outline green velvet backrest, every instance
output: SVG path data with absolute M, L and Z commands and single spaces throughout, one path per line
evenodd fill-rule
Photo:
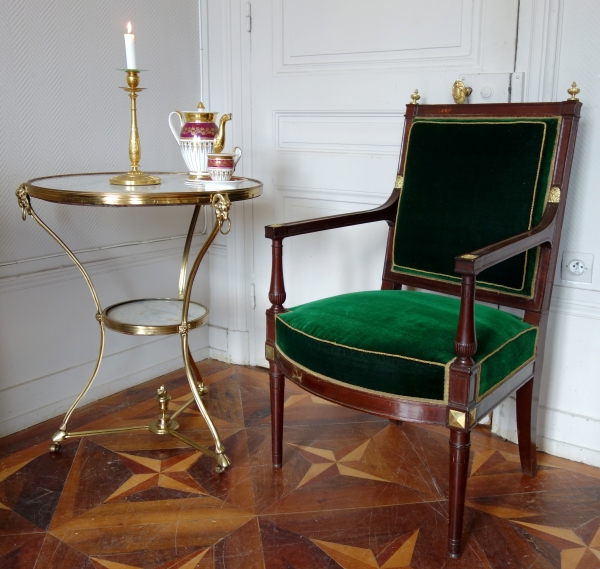
M 400 196 L 393 246 L 392 272 L 448 282 L 460 282 L 460 276 L 454 272 L 455 257 L 468 253 L 530 229 L 540 221 L 548 198 L 558 139 L 561 117 L 477 118 L 417 118 L 411 124 L 407 145 L 404 172 L 404 181 Z M 478 287 L 530 299 L 533 295 L 539 256 L 539 247 L 505 261 L 480 273 L 477 282 Z

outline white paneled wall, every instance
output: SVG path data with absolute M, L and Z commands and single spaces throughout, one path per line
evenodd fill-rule
M 91 297 L 82 278 L 54 241 L 32 220 L 22 221 L 14 193 L 19 184 L 33 177 L 78 172 L 128 170 L 129 97 L 120 87 L 125 85 L 125 59 L 123 35 L 126 23 L 131 20 L 136 37 L 137 63 L 143 70 L 140 86 L 147 88 L 137 99 L 143 170 L 182 171 L 184 165 L 167 123 L 170 110 L 195 107 L 200 97 L 200 53 L 198 0 L 167 2 L 139 0 L 105 0 L 101 2 L 78 2 L 74 0 L 1 0 L 0 11 L 0 287 L 0 436 L 64 412 L 88 379 L 98 352 L 99 332 Z M 76 207 L 33 202 L 38 214 L 75 250 L 90 250 L 80 256 L 94 279 L 102 306 L 136 297 L 176 295 L 183 240 L 170 238 L 185 235 L 192 212 L 191 207 L 115 208 Z M 107 331 L 105 360 L 87 402 L 182 366 L 179 338 L 134 338 Z M 193 331 L 190 342 L 197 358 L 208 357 L 208 329 Z M 198 274 L 195 299 L 209 305 L 208 264 Z M 197 237 L 196 252 L 204 237 Z
M 272 177 L 266 177 L 265 195 L 254 204 L 254 250 L 262 245 L 262 226 L 273 221 L 291 220 L 368 207 L 370 203 L 352 203 L 344 193 L 336 194 L 331 188 L 352 187 L 360 155 L 379 154 L 378 174 L 386 170 L 381 166 L 396 153 L 394 133 L 411 89 L 418 87 L 425 103 L 451 102 L 438 94 L 439 82 L 449 86 L 457 74 L 467 74 L 475 86 L 482 71 L 497 73 L 505 68 L 485 69 L 497 61 L 487 57 L 482 68 L 480 52 L 486 42 L 473 42 L 473 49 L 447 54 L 445 67 L 435 60 L 389 51 L 374 60 L 361 45 L 367 34 L 348 44 L 345 50 L 326 51 L 348 27 L 340 26 L 312 41 L 305 41 L 298 18 L 311 19 L 318 9 L 321 24 L 329 18 L 339 22 L 339 15 L 322 2 L 265 2 L 257 0 L 252 4 L 253 30 L 249 35 L 245 27 L 246 2 L 239 0 L 206 0 L 209 16 L 211 97 L 226 111 L 251 83 L 258 94 L 262 78 L 244 76 L 248 58 L 255 57 L 264 42 L 272 46 L 274 63 L 269 60 L 252 61 L 252 69 L 260 68 L 269 81 L 285 76 L 284 84 L 252 99 L 252 111 L 265 104 L 264 99 L 288 94 L 291 102 L 251 125 L 255 174 L 261 176 L 260 164 L 267 155 L 279 165 Z M 596 181 L 600 176 L 600 109 L 600 75 L 596 56 L 600 51 L 600 4 L 594 0 L 520 0 L 519 5 L 518 51 L 514 71 L 520 72 L 525 84 L 522 94 L 513 91 L 513 100 L 537 101 L 566 99 L 569 84 L 576 79 L 582 88 L 583 111 L 561 250 L 591 253 L 600 262 L 597 214 L 600 209 Z M 540 449 L 554 454 L 600 466 L 600 366 L 595 345 L 600 341 L 600 267 L 595 268 L 592 285 L 574 285 L 557 278 L 551 311 L 538 432 Z M 326 287 L 315 287 L 315 275 L 332 270 L 325 250 L 334 251 L 339 244 L 327 241 L 333 237 L 318 234 L 285 244 L 287 260 L 294 254 L 305 259 L 306 274 L 293 274 L 294 267 L 285 266 L 290 305 L 344 290 L 334 277 Z M 232 314 L 231 281 L 256 283 L 259 295 L 256 313 L 256 348 L 253 361 L 264 363 L 259 345 L 264 318 L 260 281 L 268 281 L 269 266 L 256 255 L 255 275 L 234 261 L 230 243 L 222 242 L 227 256 L 229 285 L 222 276 L 211 274 L 214 295 L 219 295 Z M 513 398 L 494 413 L 494 430 L 504 436 L 516 440 Z M 461 6 L 472 6 L 476 19 L 462 22 L 461 33 L 467 46 L 483 10 L 503 10 L 508 3 L 478 0 Z M 356 111 L 336 95 L 339 84 L 366 102 Z M 318 85 L 308 96 L 290 82 L 296 76 L 308 83 L 319 66 Z M 279 193 L 268 221 L 259 218 L 271 191 Z M 364 234 L 339 236 L 340 241 L 369 248 Z M 351 22 L 354 12 L 365 9 L 357 1 L 344 4 L 343 19 Z M 300 31 L 285 44 L 281 26 L 293 22 Z M 391 84 L 378 90 L 372 77 L 382 68 Z M 354 151 L 357 158 L 349 167 L 341 167 L 337 157 Z M 332 168 L 319 168 L 320 155 L 310 152 L 318 144 Z M 385 28 L 377 41 L 394 45 L 396 35 Z M 386 2 L 369 3 L 369 21 L 378 21 L 376 12 Z M 414 72 L 406 86 L 395 78 L 399 69 Z M 370 69 L 370 81 L 357 81 L 352 71 Z M 263 23 L 263 12 L 274 10 L 273 22 Z M 252 56 L 243 42 L 251 36 Z M 441 34 L 447 48 L 453 39 Z M 306 110 L 315 101 L 320 111 Z M 318 184 L 310 178 L 319 169 Z M 370 196 L 383 202 L 383 193 Z M 431 15 L 418 6 L 419 15 Z M 378 227 L 368 238 L 376 240 Z M 499 18 L 490 18 L 492 29 Z M 446 3 L 449 11 L 457 3 Z M 298 156 L 296 166 L 290 157 Z
M 559 259 L 564 251 L 593 254 L 595 263 L 591 284 L 575 284 L 562 280 L 559 267 L 551 306 L 538 430 L 540 448 L 549 453 L 600 466 L 600 357 L 600 255 L 600 225 L 597 220 L 600 209 L 600 194 L 597 187 L 600 176 L 600 106 L 600 68 L 597 56 L 600 51 L 600 4 L 594 0 L 566 1 L 531 2 L 550 21 L 549 36 L 556 36 L 557 52 L 550 60 L 539 86 L 531 90 L 534 100 L 542 100 L 544 96 L 556 100 L 563 100 L 568 97 L 566 90 L 575 79 L 581 88 L 580 99 L 583 105 L 573 166 Z M 515 402 L 512 397 L 494 415 L 494 431 L 516 442 Z M 549 81 L 549 67 L 553 68 Z
M 179 0 L 175 3 L 142 0 L 83 2 L 71 0 L 2 0 L 0 8 L 0 258 L 0 435 L 18 430 L 64 411 L 91 371 L 99 345 L 92 301 L 81 277 L 47 235 L 30 220 L 22 223 L 13 192 L 20 183 L 35 176 L 82 171 L 118 170 L 127 168 L 128 98 L 118 87 L 124 83 L 123 27 L 128 20 L 133 21 L 140 67 L 149 69 L 140 76 L 144 90 L 138 101 L 144 170 L 181 170 L 184 166 L 166 123 L 169 110 L 194 107 L 200 98 L 200 76 L 204 82 L 204 102 L 217 112 L 233 112 L 234 120 L 228 124 L 228 148 L 237 143 L 245 153 L 237 172 L 252 177 L 253 140 L 259 156 L 265 123 L 252 124 L 252 87 L 251 37 L 246 28 L 247 3 L 241 0 Z M 298 153 L 300 166 L 292 184 L 277 184 L 282 172 L 267 182 L 279 192 L 273 203 L 273 217 L 289 220 L 371 207 L 386 197 L 380 191 L 352 200 L 347 191 L 333 191 L 341 181 L 324 173 L 315 187 L 306 181 L 315 163 L 308 146 L 323 145 L 330 156 L 375 154 L 394 165 L 403 100 L 387 101 L 374 108 L 364 105 L 358 111 L 325 104 L 335 92 L 329 83 L 352 80 L 352 74 L 332 72 L 348 63 L 313 41 L 314 52 L 297 52 L 299 38 L 284 46 L 276 25 L 261 31 L 271 35 L 278 65 L 268 65 L 274 76 L 302 75 L 317 63 L 322 69 L 318 99 L 323 112 L 308 112 L 299 105 L 285 107 L 270 115 L 268 151 L 275 150 L 286 168 L 286 157 Z M 524 100 L 562 100 L 573 79 L 579 83 L 584 104 L 561 249 L 591 254 L 600 263 L 597 181 L 600 177 L 600 75 L 596 56 L 600 51 L 600 6 L 596 0 L 520 0 L 516 71 L 525 72 Z M 174 295 L 182 244 L 191 208 L 97 209 L 39 204 L 38 212 L 75 249 L 94 249 L 81 255 L 97 286 L 103 306 L 132 297 Z M 600 362 L 596 356 L 600 333 L 600 267 L 595 267 L 591 285 L 573 285 L 557 277 L 551 312 L 539 421 L 540 448 L 554 454 L 600 466 Z M 253 309 L 252 286 L 268 267 L 255 267 L 252 262 L 262 203 L 233 205 L 233 231 L 227 238 L 219 236 L 198 276 L 195 298 L 211 307 L 210 326 L 191 333 L 196 358 L 211 356 L 242 363 L 261 361 L 259 332 L 264 312 Z M 107 353 L 89 401 L 181 366 L 178 338 L 148 339 L 127 337 L 107 331 Z M 367 251 L 385 236 L 385 228 L 375 227 L 371 234 L 350 231 L 335 237 L 313 236 L 289 245 L 287 252 L 306 259 L 311 271 L 290 276 L 290 304 L 334 293 L 343 286 L 333 278 L 327 290 L 314 290 L 315 275 L 331 268 L 318 245 L 331 237 L 330 250 L 355 242 L 379 275 L 381 262 Z M 400 66 L 418 73 L 420 90 L 434 102 L 435 82 L 460 72 L 475 72 L 469 67 L 479 56 L 476 50 L 450 54 L 447 77 L 443 69 L 427 75 L 428 64 L 390 55 L 390 61 L 353 61 L 359 68 Z M 494 431 L 515 441 L 514 400 L 510 399 L 494 413 Z M 368 99 L 373 86 L 363 81 L 355 88 Z M 327 199 L 321 199 L 315 212 L 315 196 L 327 187 Z M 474 22 L 463 22 L 461 34 L 468 36 Z M 357 289 L 377 286 L 368 281 L 352 283 Z M 254 6 L 257 30 L 260 26 L 260 2 Z M 302 3 L 306 15 L 310 4 L 324 10 L 322 2 Z M 386 32 L 379 39 L 384 44 L 397 36 Z M 280 15 L 282 2 L 267 3 Z M 205 49 L 201 68 L 200 31 Z M 474 0 L 476 15 L 484 3 Z

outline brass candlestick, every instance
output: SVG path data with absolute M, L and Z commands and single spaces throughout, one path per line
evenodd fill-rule
M 131 170 L 127 173 L 110 178 L 110 184 L 132 186 L 161 184 L 160 177 L 145 174 L 139 170 L 139 164 L 141 157 L 141 149 L 137 124 L 137 109 L 136 105 L 137 93 L 145 89 L 138 88 L 139 80 L 139 70 L 133 70 L 127 69 L 127 81 L 128 87 L 121 87 L 128 92 L 131 100 L 131 122 L 129 144 L 129 156 L 131 163 Z

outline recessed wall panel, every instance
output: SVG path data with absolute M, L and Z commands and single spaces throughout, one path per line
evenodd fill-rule
M 398 154 L 400 147 L 403 129 L 403 116 L 400 112 L 396 113 L 359 112 L 352 113 L 286 112 L 275 112 L 275 119 L 278 150 L 349 152 L 384 154 Z
M 291 71 L 298 66 L 314 65 L 389 62 L 408 62 L 414 60 L 465 58 L 472 59 L 478 50 L 480 2 L 472 0 L 448 0 L 441 2 L 434 0 L 373 0 L 369 2 L 349 2 L 342 0 L 275 0 L 275 35 L 280 71 Z

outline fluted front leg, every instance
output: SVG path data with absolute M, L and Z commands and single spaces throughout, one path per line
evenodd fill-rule
M 450 375 L 448 417 L 448 424 L 450 431 L 449 479 L 450 483 L 449 502 L 449 532 L 448 551 L 451 558 L 460 558 L 464 509 L 470 446 L 470 420 L 469 409 L 474 404 L 476 379 L 478 366 L 473 359 L 477 349 L 475 322 L 475 274 L 463 274 L 462 280 L 460 314 L 454 346 L 456 355 L 456 359 L 450 367 Z
M 285 377 L 276 364 L 276 344 L 275 321 L 277 314 L 285 312 L 283 305 L 286 298 L 282 265 L 282 240 L 272 239 L 272 269 L 269 296 L 271 307 L 266 311 L 267 320 L 266 349 L 267 357 L 270 361 L 270 370 L 269 374 L 270 380 L 271 421 L 272 439 L 272 460 L 274 468 L 280 468 L 282 464 L 284 387 Z
M 470 446 L 470 433 L 467 431 L 462 431 L 451 429 L 449 445 L 450 445 L 450 475 L 449 480 L 450 484 L 449 507 L 449 527 L 448 550 L 450 557 L 455 558 L 460 557 L 461 549 L 464 508 L 469 458 Z

